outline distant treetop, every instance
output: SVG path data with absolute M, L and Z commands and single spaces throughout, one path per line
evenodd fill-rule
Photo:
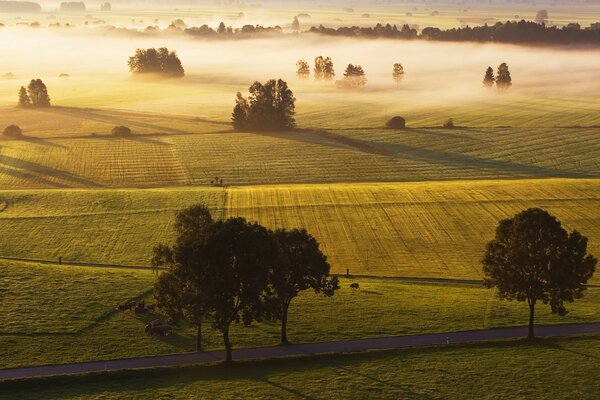
M 145 49 L 137 49 L 135 55 L 130 57 L 128 63 L 131 72 L 135 74 L 153 73 L 171 77 L 184 77 L 184 70 L 180 60 L 175 51 L 169 51 L 167 48 L 163 47 L 158 49 L 153 48 Z

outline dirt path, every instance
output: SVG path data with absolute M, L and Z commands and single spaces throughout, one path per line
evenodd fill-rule
M 337 341 L 333 342 L 311 343 L 280 346 L 237 349 L 233 352 L 233 360 L 248 360 L 282 358 L 282 357 L 348 353 L 372 350 L 397 349 L 408 347 L 430 346 L 514 339 L 525 337 L 527 332 L 527 327 L 506 328 L 470 331 L 363 339 Z M 130 359 L 124 359 L 22 368 L 0 370 L 0 380 L 22 379 L 64 375 L 68 375 L 148 368 L 185 365 L 200 363 L 220 361 L 224 359 L 224 351 L 212 351 L 208 352 L 179 354 Z M 590 334 L 600 334 L 600 323 L 579 324 L 540 326 L 535 329 L 537 337 L 583 335 Z

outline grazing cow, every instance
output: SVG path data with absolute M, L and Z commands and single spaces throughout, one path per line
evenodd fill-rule
M 350 284 L 350 288 L 353 290 L 358 290 L 360 288 L 359 283 L 355 282 Z
M 174 327 L 168 324 L 162 324 L 161 320 L 157 320 L 145 326 L 145 333 L 151 336 L 153 335 L 160 336 L 166 336 L 173 332 Z

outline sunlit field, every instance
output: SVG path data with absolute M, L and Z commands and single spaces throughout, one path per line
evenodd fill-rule
M 146 298 L 150 295 L 154 279 L 151 271 L 134 271 L 65 266 L 47 266 L 28 263 L 1 261 L 0 276 L 3 283 L 3 295 L 12 300 L 0 309 L 0 319 L 12 321 L 0 328 L 0 363 L 6 367 L 61 363 L 188 352 L 195 350 L 195 329 L 184 326 L 173 335 L 157 339 L 144 335 L 144 325 L 157 318 L 166 318 L 153 313 L 137 317 L 132 311 L 121 313 L 114 309 L 117 304 L 132 299 Z M 296 343 L 453 331 L 522 325 L 527 319 L 527 306 L 521 303 L 510 303 L 499 300 L 493 291 L 476 284 L 408 282 L 393 280 L 357 278 L 341 280 L 341 288 L 331 299 L 307 291 L 291 303 L 288 337 Z M 588 290 L 584 298 L 570 305 L 567 318 L 550 314 L 548 307 L 539 308 L 538 323 L 551 324 L 597 321 L 599 316 L 600 289 L 593 287 Z M 232 331 L 234 347 L 277 345 L 280 326 L 276 323 L 260 323 L 247 328 L 237 324 Z M 222 349 L 222 339 L 207 320 L 204 329 L 204 344 L 207 349 Z M 357 292 L 348 288 L 351 282 L 359 282 L 361 287 Z M 56 295 L 55 288 L 60 288 L 60 296 Z
M 347 268 L 354 274 L 392 276 L 480 279 L 482 275 L 480 262 L 486 242 L 492 239 L 498 221 L 528 207 L 543 207 L 557 216 L 568 229 L 576 229 L 588 235 L 592 254 L 599 253 L 600 225 L 600 185 L 597 179 L 546 179 L 542 180 L 511 180 L 372 184 L 331 184 L 283 185 L 222 188 L 183 188 L 132 190 L 68 190 L 2 191 L 0 195 L 4 209 L 0 214 L 0 228 L 10 240 L 0 241 L 0 254 L 13 257 L 91 262 L 109 264 L 148 265 L 153 245 L 173 241 L 172 225 L 176 210 L 201 201 L 209 205 L 215 217 L 242 216 L 270 227 L 304 227 L 320 241 L 334 273 L 345 274 Z

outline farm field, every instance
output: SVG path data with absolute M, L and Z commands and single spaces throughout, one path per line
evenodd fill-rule
M 194 351 L 196 330 L 184 326 L 174 335 L 158 339 L 145 336 L 143 330 L 145 324 L 161 316 L 154 314 L 139 317 L 130 312 L 121 313 L 114 310 L 115 305 L 130 299 L 139 299 L 150 295 L 155 276 L 148 271 L 138 271 L 65 266 L 47 266 L 30 263 L 1 261 L 0 268 L 1 295 L 0 320 L 7 321 L 0 330 L 0 364 L 5 368 L 21 366 L 133 357 Z M 522 325 L 527 322 L 527 305 L 500 301 L 493 291 L 478 285 L 443 283 L 410 282 L 388 279 L 342 278 L 340 290 L 331 299 L 306 291 L 291 303 L 288 337 L 295 342 L 314 342 L 355 338 L 427 333 Z M 591 287 L 583 298 L 568 307 L 571 312 L 565 317 L 552 316 L 547 307 L 538 307 L 537 320 L 539 324 L 549 324 L 599 321 L 600 288 Z M 238 325 L 231 331 L 235 348 L 277 344 L 279 325 L 275 323 L 260 323 L 247 328 Z M 221 349 L 221 337 L 206 323 L 204 329 L 204 344 L 207 349 Z M 353 292 L 349 287 L 350 282 L 360 282 L 361 289 Z
M 212 209 L 215 217 L 242 216 L 270 227 L 304 227 L 318 239 L 332 266 L 332 273 L 345 274 L 348 268 L 352 274 L 383 276 L 477 279 L 482 278 L 480 261 L 486 242 L 492 239 L 497 221 L 528 207 L 542 207 L 556 215 L 568 229 L 577 229 L 589 237 L 589 249 L 592 254 L 600 254 L 600 181 L 596 179 L 539 179 L 535 180 L 508 180 L 400 183 L 281 185 L 219 188 L 203 187 L 132 190 L 118 189 L 86 190 L 31 190 L 1 191 L 0 228 L 9 240 L 0 241 L 0 255 L 7 257 L 46 259 L 111 264 L 148 265 L 153 245 L 172 241 L 172 224 L 176 211 L 188 205 L 204 202 Z
M 600 352 L 600 340 L 597 336 L 565 339 L 550 339 L 530 343 L 519 341 L 381 352 L 361 354 L 245 363 L 232 367 L 215 366 L 195 367 L 124 373 L 99 376 L 42 380 L 24 383 L 4 384 L 1 389 L 9 391 L 20 399 L 37 399 L 40 394 L 49 399 L 87 399 L 91 397 L 106 399 L 168 398 L 177 399 L 206 396 L 217 399 L 307 398 L 314 399 L 344 398 L 351 399 L 412 399 L 487 398 L 586 399 L 595 399 L 600 389 L 596 362 Z

